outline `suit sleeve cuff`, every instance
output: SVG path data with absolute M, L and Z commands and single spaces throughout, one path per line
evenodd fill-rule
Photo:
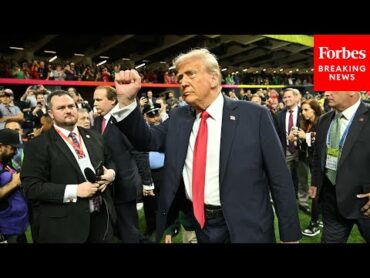
M 66 185 L 63 201 L 64 203 L 68 203 L 73 202 L 73 203 L 77 202 L 77 184 L 68 184 L 70 185 Z
M 154 187 L 154 183 L 147 185 L 144 184 L 143 187 L 144 190 L 154 190 L 155 186 Z
M 127 106 L 122 108 L 119 107 L 119 104 L 118 104 L 112 109 L 111 113 L 115 118 L 117 121 L 118 122 L 122 121 L 124 119 L 130 114 L 134 111 L 137 106 L 137 102 L 135 100 L 134 102 Z

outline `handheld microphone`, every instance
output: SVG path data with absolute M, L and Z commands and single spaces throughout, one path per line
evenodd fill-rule
M 87 180 L 92 183 L 96 183 L 98 180 L 96 175 L 92 169 L 90 168 L 86 168 L 84 169 L 84 173 L 85 175 Z

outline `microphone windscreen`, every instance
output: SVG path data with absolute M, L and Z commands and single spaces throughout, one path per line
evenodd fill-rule
M 91 168 L 86 168 L 84 169 L 84 173 L 86 177 L 86 178 L 89 182 L 94 183 L 97 181 L 96 176 L 94 172 Z

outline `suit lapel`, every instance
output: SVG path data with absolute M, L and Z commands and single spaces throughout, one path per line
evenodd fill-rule
M 185 112 L 183 117 L 182 117 L 178 120 L 180 121 L 178 125 L 177 134 L 178 134 L 176 142 L 178 142 L 177 147 L 177 160 L 178 164 L 176 169 L 183 170 L 184 165 L 186 157 L 189 141 L 190 136 L 195 119 L 195 113 L 194 109 L 189 106 Z
M 83 128 L 78 128 L 79 131 L 81 135 L 81 139 L 83 140 L 87 150 L 86 151 L 88 152 L 91 164 L 96 168 L 100 162 L 98 157 L 97 156 L 99 153 L 99 151 L 97 147 L 97 144 L 94 143 L 94 140 L 92 140 L 92 136 L 87 133 L 86 130 L 82 129 Z
M 361 103 L 354 117 L 351 125 L 349 129 L 348 134 L 345 140 L 342 153 L 339 161 L 338 168 L 343 164 L 343 162 L 348 155 L 354 144 L 356 140 L 360 134 L 362 129 L 365 125 L 368 119 L 368 115 L 364 115 L 368 110 L 365 105 Z
M 237 102 L 224 97 L 223 117 L 222 122 L 221 134 L 220 157 L 220 186 L 224 178 L 229 157 L 235 134 L 236 128 L 238 124 L 239 120 L 239 115 L 236 110 L 238 106 Z
M 107 120 L 105 129 L 103 134 L 101 135 L 105 135 L 110 127 L 111 127 L 112 123 L 113 125 L 115 121 L 116 122 L 115 118 L 113 116 L 109 116 L 111 117 Z M 102 119 L 100 121 L 100 130 L 101 132 Z
M 100 133 L 101 133 L 102 121 L 102 116 L 98 116 L 100 117 L 97 117 L 94 123 L 94 129 Z
M 76 160 L 74 156 L 69 148 L 66 144 L 66 143 L 56 131 L 53 126 L 53 128 L 50 130 L 52 139 L 54 140 L 56 145 L 60 150 L 61 152 L 71 164 L 78 172 L 82 174 L 82 173 Z

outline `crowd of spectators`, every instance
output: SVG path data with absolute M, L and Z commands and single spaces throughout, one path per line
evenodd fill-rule
M 126 70 L 123 66 L 115 64 L 105 64 L 100 66 L 84 64 L 58 60 L 58 63 L 49 63 L 42 59 L 35 59 L 31 61 L 23 59 L 18 61 L 8 58 L 0 57 L 0 78 L 34 79 L 47 80 L 64 80 L 69 81 L 73 80 L 86 81 L 114 81 L 114 74 L 120 70 Z M 237 84 L 276 85 L 303 86 L 312 85 L 312 74 L 296 74 L 288 73 L 271 74 L 263 71 L 259 72 L 251 72 L 231 73 L 227 71 L 223 73 L 223 84 L 227 84 L 232 85 Z M 154 83 L 177 84 L 175 72 L 166 70 L 162 67 L 158 68 L 149 67 L 149 68 L 144 67 L 140 72 L 143 83 Z

